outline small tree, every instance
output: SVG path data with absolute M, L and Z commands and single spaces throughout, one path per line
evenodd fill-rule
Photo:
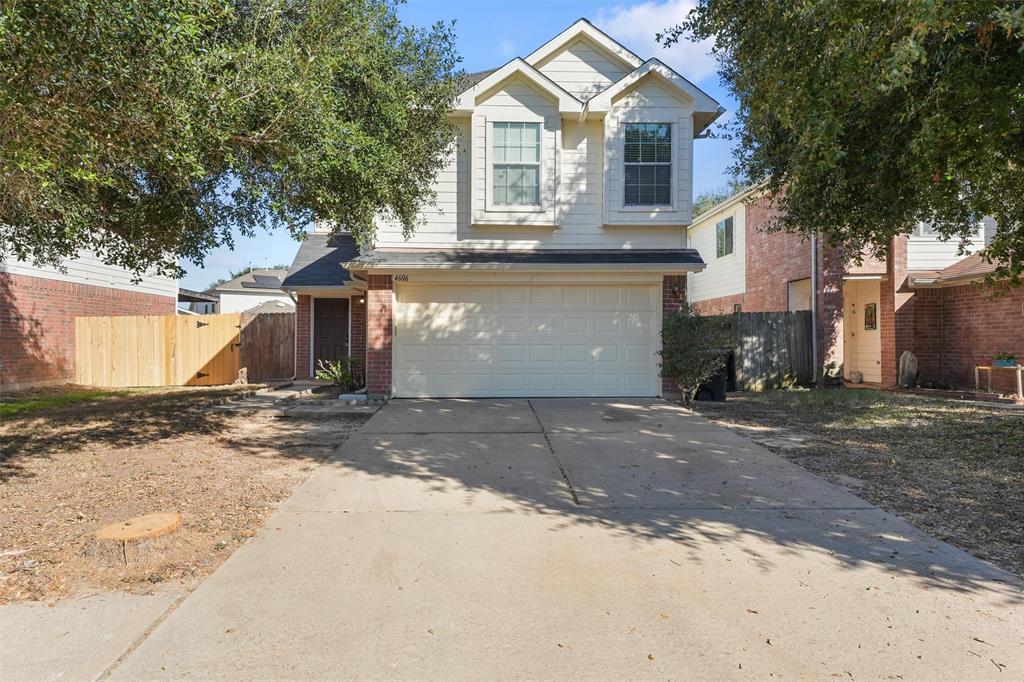
M 726 316 L 702 316 L 690 304 L 685 304 L 680 310 L 667 316 L 663 319 L 661 361 L 661 376 L 674 382 L 679 388 L 684 402 L 688 403 L 692 401 L 701 385 L 713 377 L 725 366 L 732 338 L 731 322 Z

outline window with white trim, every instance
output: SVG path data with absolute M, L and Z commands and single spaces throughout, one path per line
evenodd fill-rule
M 733 253 L 734 247 L 734 220 L 732 216 L 716 223 L 716 257 L 720 258 Z
M 624 128 L 624 198 L 623 202 L 625 206 L 671 206 L 672 154 L 671 123 L 625 123 Z
M 492 204 L 499 206 L 540 206 L 541 123 L 509 122 L 494 122 L 492 128 Z

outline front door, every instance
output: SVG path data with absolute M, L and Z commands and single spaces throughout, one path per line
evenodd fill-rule
M 341 360 L 348 356 L 349 326 L 349 300 L 345 298 L 315 298 L 314 303 L 314 354 L 313 358 L 314 372 L 318 367 L 321 360 L 326 363 Z
M 845 378 L 849 379 L 853 371 L 860 372 L 865 382 L 881 382 L 881 364 L 880 359 L 881 341 L 879 311 L 880 289 L 879 280 L 847 280 L 844 284 L 844 346 L 845 350 L 844 371 Z

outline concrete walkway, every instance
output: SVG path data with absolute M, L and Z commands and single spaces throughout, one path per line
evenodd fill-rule
M 1024 583 L 933 538 L 734 434 L 662 401 L 508 400 L 504 401 L 394 401 L 381 410 L 287 501 L 260 532 L 187 598 L 112 671 L 112 679 L 481 679 L 510 678 L 635 679 L 754 678 L 1021 679 L 1024 675 Z

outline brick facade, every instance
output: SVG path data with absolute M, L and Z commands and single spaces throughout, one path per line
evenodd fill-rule
M 715 315 L 732 314 L 735 310 L 735 305 L 740 305 L 742 310 L 746 310 L 743 294 L 731 295 L 702 300 L 693 303 L 693 308 L 703 315 Z
M 367 393 L 372 394 L 392 394 L 392 275 L 372 275 L 368 275 L 368 286 L 366 296 L 366 363 Z
M 745 205 L 746 290 L 742 309 L 747 312 L 768 312 L 789 310 L 789 282 L 809 278 L 811 271 L 811 241 L 802 235 L 776 232 L 769 233 L 764 230 L 771 218 L 778 214 L 776 208 L 765 199 Z
M 918 358 L 920 379 L 965 389 L 974 389 L 974 365 L 990 365 L 994 355 L 1000 352 L 1014 353 L 1020 363 L 1024 358 L 1024 288 L 1011 289 L 996 297 L 983 284 L 967 284 L 961 286 L 916 290 L 913 321 L 914 345 L 911 349 Z M 993 391 L 1012 394 L 1015 390 L 1015 374 L 1010 371 L 993 371 Z M 983 375 L 981 389 L 985 390 L 988 378 Z
M 311 308 L 312 296 L 299 294 L 297 298 L 296 313 L 295 368 L 296 378 L 313 378 L 310 369 L 311 329 Z
M 352 357 L 357 358 L 363 363 L 365 369 L 367 343 L 366 345 L 367 333 L 366 300 L 365 295 L 355 295 L 350 300 L 351 327 L 350 352 Z
M 662 285 L 662 316 L 666 317 L 682 309 L 687 300 L 686 291 L 686 275 L 681 275 L 663 276 Z M 679 388 L 673 381 L 662 378 L 662 394 L 677 392 Z
M 6 387 L 75 381 L 75 318 L 82 316 L 163 315 L 176 313 L 177 298 L 129 290 L 95 286 L 29 276 L 0 273 L 0 384 Z

